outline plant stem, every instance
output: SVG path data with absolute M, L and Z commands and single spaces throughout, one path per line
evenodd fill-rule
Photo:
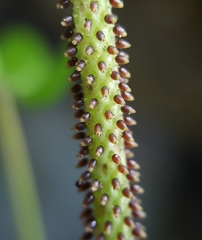
M 10 195 L 17 233 L 19 240 L 46 240 L 46 236 L 42 219 L 40 206 L 35 183 L 30 159 L 25 140 L 17 108 L 16 107 L 15 101 L 12 96 L 7 89 L 1 86 L 0 93 L 0 140 L 4 166 L 6 178 Z
M 116 94 L 120 95 L 120 91 L 118 87 L 118 81 L 111 79 L 110 74 L 112 70 L 118 71 L 117 63 L 115 61 L 115 55 L 110 55 L 107 51 L 107 47 L 111 45 L 115 47 L 115 39 L 113 31 L 113 25 L 107 24 L 104 20 L 105 15 L 111 14 L 111 7 L 109 1 L 97 1 L 99 5 L 99 11 L 95 13 L 89 10 L 90 1 L 81 1 L 83 0 L 74 2 L 74 19 L 76 24 L 75 31 L 82 33 L 83 37 L 83 41 L 77 47 L 78 51 L 77 55 L 79 59 L 85 59 L 87 65 L 81 73 L 82 79 L 84 79 L 82 84 L 84 91 L 85 110 L 91 114 L 91 119 L 86 123 L 87 127 L 87 135 L 93 138 L 92 144 L 89 147 L 89 151 L 90 159 L 96 159 L 97 161 L 96 167 L 92 173 L 92 181 L 98 180 L 102 186 L 99 190 L 94 192 L 94 200 L 93 207 L 95 218 L 97 222 L 97 226 L 95 230 L 96 237 L 103 232 L 108 222 L 112 225 L 113 229 L 110 234 L 106 234 L 105 239 L 116 239 L 118 234 L 124 232 L 126 239 L 131 239 L 131 229 L 124 224 L 124 217 L 132 214 L 128 206 L 129 200 L 123 196 L 122 191 L 114 189 L 111 183 L 113 179 L 117 179 L 120 183 L 122 188 L 129 187 L 128 181 L 124 174 L 120 173 L 117 168 L 116 164 L 111 160 L 113 155 L 116 154 L 121 158 L 122 164 L 126 165 L 126 160 L 124 148 L 124 142 L 121 137 L 122 131 L 116 126 L 116 122 L 120 119 L 123 120 L 123 115 L 120 109 L 120 105 L 116 104 L 113 99 Z M 85 82 L 85 80 L 90 73 L 94 75 L 96 79 L 91 90 Z M 92 22 L 92 27 L 90 33 L 83 28 L 83 20 L 89 18 Z M 102 128 L 102 135 L 95 136 L 93 127 L 97 124 L 101 124 Z M 86 49 L 91 44 L 95 50 L 94 54 L 88 57 L 82 49 Z M 119 206 L 123 214 L 119 217 L 113 214 L 113 206 Z M 99 103 L 96 107 L 96 109 L 89 109 L 88 105 L 92 99 L 96 99 Z M 99 71 L 98 65 L 99 61 L 102 61 L 106 64 L 107 68 L 106 72 Z M 101 30 L 105 36 L 105 41 L 99 41 L 96 37 L 96 33 Z M 104 147 L 104 153 L 98 158 L 95 153 L 98 146 Z M 114 114 L 113 119 L 107 120 L 104 114 L 108 109 Z M 107 139 L 110 134 L 117 136 L 117 144 L 112 143 Z M 105 193 L 109 198 L 105 208 L 100 202 Z M 104 87 L 108 88 L 109 93 L 108 97 L 103 97 L 100 90 Z M 82 9 L 78 7 L 82 5 Z
M 124 28 L 116 24 L 117 18 L 112 12 L 112 8 L 122 8 L 123 4 L 122 0 L 71 0 L 73 14 L 63 19 L 62 25 L 68 27 L 62 38 L 70 40 L 64 56 L 71 57 L 68 63 L 69 67 L 75 66 L 74 71 L 69 78 L 70 81 L 82 80 L 78 83 L 70 90 L 75 94 L 73 108 L 79 109 L 75 115 L 81 121 L 73 128 L 78 131 L 86 130 L 86 132 L 75 133 L 74 138 L 81 139 L 81 149 L 77 156 L 81 158 L 85 157 L 79 163 L 80 167 L 88 165 L 88 170 L 82 174 L 76 184 L 80 191 L 90 189 L 83 201 L 83 206 L 88 208 L 81 215 L 86 221 L 86 225 L 85 232 L 81 239 L 90 239 L 94 235 L 97 240 L 128 240 L 147 237 L 144 229 L 139 222 L 134 222 L 133 216 L 137 219 L 145 217 L 139 200 L 134 194 L 141 193 L 142 189 L 136 184 L 139 180 L 138 164 L 132 159 L 133 153 L 130 148 L 139 146 L 133 138 L 132 134 L 127 125 L 134 125 L 135 121 L 130 117 L 126 116 L 136 112 L 134 109 L 127 105 L 125 101 L 131 101 L 135 98 L 129 93 L 131 90 L 127 84 L 130 77 L 129 71 L 121 66 L 129 62 L 129 55 L 121 50 L 131 46 L 123 39 L 127 34 Z M 61 0 L 57 7 L 62 9 L 69 7 L 69 1 L 65 0 Z M 85 156 L 89 154 L 89 159 Z M 92 203 L 92 210 L 90 207 Z

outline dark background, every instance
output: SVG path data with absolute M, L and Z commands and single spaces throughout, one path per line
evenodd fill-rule
M 128 35 L 127 40 L 132 43 L 132 47 L 129 51 L 131 58 L 128 68 L 131 72 L 133 77 L 130 82 L 136 101 L 132 104 L 137 111 L 135 118 L 139 124 L 134 128 L 134 136 L 140 147 L 135 150 L 136 160 L 141 164 L 141 184 L 145 190 L 145 194 L 141 197 L 144 208 L 148 215 L 147 219 L 144 221 L 150 240 L 180 240 L 201 239 L 202 216 L 202 167 L 202 76 L 202 2 L 198 0 L 157 0 L 151 1 L 127 0 L 123 10 L 116 11 L 119 15 L 119 22 L 127 29 Z M 75 168 L 77 161 L 76 155 L 80 144 L 70 139 L 73 133 L 70 129 L 75 122 L 71 108 L 71 97 L 67 94 L 56 104 L 40 110 L 26 110 L 19 106 L 20 112 L 32 159 L 49 240 L 78 239 L 83 229 L 78 217 L 81 207 L 82 195 L 77 193 L 74 183 L 81 173 Z M 42 31 L 50 41 L 53 47 L 59 42 L 62 31 L 60 21 L 68 13 L 54 9 L 57 1 L 51 0 L 47 1 L 1 0 L 0 5 L 0 29 L 10 22 L 23 21 Z M 2 166 L 0 172 L 0 240 L 16 240 Z

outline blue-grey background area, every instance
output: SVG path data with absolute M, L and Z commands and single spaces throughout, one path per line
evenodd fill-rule
M 132 104 L 138 113 L 134 116 L 139 124 L 133 128 L 134 136 L 140 147 L 134 150 L 136 159 L 141 166 L 141 185 L 145 188 L 145 193 L 141 198 L 148 217 L 144 220 L 150 240 L 201 240 L 202 190 L 202 170 L 202 129 L 201 125 L 202 119 L 202 19 L 202 3 L 198 0 L 161 0 L 148 1 L 133 0 L 135 1 L 125 1 L 125 9 L 116 11 L 119 15 L 119 22 L 127 29 L 128 35 L 127 40 L 133 44 L 130 51 L 131 61 L 127 68 L 131 71 L 133 77 L 130 82 L 136 101 Z M 46 228 L 49 240 L 77 240 L 84 229 L 78 217 L 81 210 L 82 194 L 78 194 L 74 184 L 81 172 L 75 168 L 77 161 L 76 155 L 80 144 L 71 138 L 72 134 L 71 128 L 75 123 L 73 115 L 71 95 L 67 95 L 56 104 L 40 110 L 26 110 L 19 106 L 20 113 L 30 152 L 40 196 Z M 55 10 L 55 1 L 26 1 L 2 0 L 0 4 L 0 27 L 9 22 L 20 20 L 26 22 L 43 31 L 54 47 L 57 42 L 62 31 L 59 24 L 66 12 Z M 1 166 L 0 171 L 0 240 L 16 240 L 3 170 Z

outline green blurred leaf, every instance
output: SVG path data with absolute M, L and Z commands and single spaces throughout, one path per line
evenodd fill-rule
M 65 68 L 66 61 L 63 57 L 61 53 L 62 53 L 62 50 L 60 50 L 58 56 L 54 56 L 54 63 L 48 74 L 46 81 L 44 81 L 41 85 L 40 89 L 34 94 L 30 95 L 29 99 L 28 97 L 27 99 L 27 103 L 32 106 L 36 106 L 44 104 L 51 103 L 61 98 L 68 89 L 69 88 L 69 84 L 67 84 L 66 80 L 68 77 L 70 71 Z
M 41 34 L 32 28 L 21 24 L 21 25 L 7 27 L 6 29 L 0 37 L 0 52 L 1 56 L 0 65 L 0 71 L 4 74 L 0 74 L 1 80 L 3 80 L 12 93 L 23 105 L 30 106 L 37 106 L 47 104 L 54 101 L 63 95 L 67 87 L 66 79 L 68 75 L 69 70 L 65 69 L 65 59 L 63 58 L 62 51 L 58 54 L 54 53 L 48 43 Z M 1 61 L 2 61 L 3 69 L 1 71 Z

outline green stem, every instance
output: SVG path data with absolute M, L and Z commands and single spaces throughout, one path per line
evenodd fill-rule
M 25 141 L 21 124 L 15 102 L 10 93 L 6 89 L 1 86 L 0 93 L 0 141 L 2 149 L 3 161 L 5 172 L 7 182 L 11 200 L 15 221 L 16 228 L 19 240 L 46 240 L 46 235 L 44 230 L 44 226 L 41 215 L 41 211 L 35 183 L 30 159 Z
M 76 69 L 79 71 L 82 79 L 82 84 L 84 95 L 84 110 L 90 114 L 90 119 L 86 120 L 87 134 L 93 141 L 88 147 L 89 151 L 89 161 L 96 161 L 96 166 L 91 173 L 92 181 L 92 185 L 100 183 L 100 187 L 96 188 L 92 187 L 94 201 L 93 204 L 93 211 L 96 222 L 95 234 L 100 240 L 102 235 L 104 240 L 120 239 L 123 234 L 127 240 L 132 239 L 132 233 L 131 228 L 124 223 L 125 218 L 131 217 L 131 210 L 128 206 L 131 198 L 123 195 L 124 189 L 129 189 L 129 182 L 125 175 L 118 169 L 118 165 L 122 164 L 123 171 L 125 170 L 123 166 L 127 165 L 125 152 L 124 141 L 122 137 L 123 131 L 117 125 L 117 121 L 123 121 L 123 113 L 121 109 L 125 102 L 116 103 L 114 99 L 119 98 L 122 102 L 121 93 L 118 85 L 120 81 L 120 77 L 118 73 L 119 67 L 115 59 L 118 54 L 110 54 L 109 46 L 116 49 L 115 36 L 113 30 L 114 24 L 108 24 L 104 19 L 111 14 L 112 7 L 109 1 L 105 0 L 95 1 L 98 7 L 94 10 L 92 6 L 95 4 L 90 0 L 78 0 L 73 2 L 73 14 L 75 26 L 74 32 L 79 33 L 83 36 L 83 40 L 77 45 L 77 56 L 78 60 L 84 61 L 86 65 L 84 69 L 80 70 L 78 63 Z M 98 124 L 102 129 L 102 134 L 95 134 L 95 128 Z M 93 84 L 89 84 L 86 80 L 90 75 L 95 77 Z M 114 163 L 113 156 L 117 156 L 121 160 L 118 164 Z M 86 53 L 86 50 L 91 46 L 94 50 L 93 54 Z M 89 106 L 92 101 L 95 101 L 96 106 Z M 104 88 L 108 93 L 103 94 Z M 101 153 L 97 152 L 101 147 Z M 112 76 L 112 73 L 118 77 Z M 83 204 L 86 205 L 85 199 Z
M 109 1 L 97 1 L 99 6 L 98 12 L 92 12 L 89 8 L 91 1 L 85 1 L 79 0 L 74 3 L 74 8 L 75 32 L 81 32 L 84 40 L 77 46 L 78 54 L 77 52 L 78 59 L 84 59 L 86 62 L 86 67 L 81 73 L 83 81 L 82 84 L 84 91 L 85 110 L 91 114 L 90 120 L 86 122 L 87 128 L 87 135 L 92 137 L 92 143 L 89 147 L 89 151 L 90 159 L 96 159 L 97 163 L 95 168 L 92 173 L 92 181 L 98 180 L 102 186 L 99 190 L 94 192 L 94 201 L 93 208 L 97 226 L 95 230 L 96 236 L 106 231 L 105 239 L 116 239 L 119 233 L 124 233 L 126 239 L 131 239 L 131 229 L 124 224 L 124 216 L 131 216 L 131 211 L 128 206 L 129 200 L 128 198 L 124 197 L 121 190 L 126 187 L 130 187 L 128 181 L 124 174 L 118 171 L 117 167 L 112 160 L 112 156 L 116 154 L 121 158 L 122 164 L 126 165 L 126 159 L 124 149 L 124 141 L 120 136 L 122 135 L 122 131 L 116 126 L 116 122 L 121 119 L 123 121 L 123 114 L 120 109 L 120 105 L 116 104 L 113 99 L 116 94 L 121 95 L 118 86 L 118 81 L 111 79 L 110 74 L 112 70 L 118 71 L 118 67 L 115 59 L 115 55 L 110 55 L 107 51 L 108 46 L 115 46 L 115 39 L 113 31 L 113 26 L 104 22 L 105 15 L 111 14 L 111 7 Z M 83 24 L 85 18 L 92 20 L 92 27 L 90 33 L 84 29 Z M 95 82 L 90 89 L 85 80 L 92 73 L 95 77 Z M 101 124 L 102 128 L 102 135 L 94 135 L 94 126 L 97 124 Z M 91 110 L 88 106 L 92 99 L 97 99 L 98 103 L 95 109 Z M 114 189 L 112 185 L 112 180 L 115 179 L 119 181 L 121 186 L 120 190 Z M 123 214 L 118 218 L 113 212 L 113 208 L 119 206 Z M 94 49 L 94 54 L 89 56 L 84 51 L 90 44 Z M 103 61 L 107 67 L 106 71 L 100 71 L 97 64 L 101 61 Z M 102 31 L 105 37 L 105 41 L 99 41 L 96 36 L 98 31 Z M 104 113 L 109 109 L 114 115 L 113 119 L 107 120 Z M 104 147 L 104 153 L 98 157 L 95 153 L 98 146 Z M 104 207 L 100 202 L 105 193 L 109 199 L 106 205 Z M 108 138 L 113 133 L 117 138 L 117 143 L 115 144 L 111 143 Z M 106 97 L 103 97 L 101 89 L 104 87 L 107 88 L 110 94 Z M 105 226 L 107 223 L 112 224 L 112 231 L 108 234 Z
M 75 81 L 81 79 L 81 84 L 77 83 L 71 90 L 75 95 L 75 101 L 73 108 L 80 110 L 74 115 L 80 119 L 80 123 L 76 124 L 74 129 L 80 131 L 86 128 L 86 132 L 81 132 L 74 135 L 75 139 L 82 139 L 80 152 L 78 153 L 78 157 L 83 158 L 78 164 L 82 166 L 88 163 L 88 170 L 82 174 L 76 184 L 81 192 L 91 187 L 83 202 L 83 206 L 88 208 L 80 215 L 86 219 L 86 232 L 81 239 L 90 239 L 94 233 L 96 240 L 128 240 L 146 237 L 144 230 L 140 223 L 134 221 L 133 216 L 137 219 L 141 218 L 145 216 L 139 200 L 134 194 L 141 193 L 142 189 L 136 184 L 139 180 L 139 172 L 136 171 L 139 167 L 135 161 L 130 158 L 134 155 L 128 148 L 137 146 L 127 125 L 134 125 L 135 121 L 130 117 L 124 115 L 135 113 L 134 109 L 127 105 L 125 101 L 131 101 L 135 98 L 129 93 L 130 89 L 127 84 L 130 77 L 129 71 L 121 66 L 129 62 L 129 57 L 122 49 L 127 48 L 131 45 L 122 39 L 127 34 L 122 26 L 116 25 L 117 17 L 112 14 L 112 7 L 117 8 L 122 8 L 124 3 L 120 0 L 71 0 L 73 7 L 73 15 L 63 19 L 62 25 L 69 27 L 63 36 L 67 39 L 71 38 L 72 30 L 74 34 L 68 46 L 64 55 L 68 57 L 72 57 L 68 62 L 69 67 L 75 65 L 76 69 L 69 77 L 69 81 Z M 65 0 L 61 0 L 57 7 L 64 8 L 68 7 L 69 1 Z M 86 159 L 86 155 L 89 155 L 89 159 Z M 91 178 L 91 182 L 85 181 Z M 89 208 L 92 203 L 92 209 Z

